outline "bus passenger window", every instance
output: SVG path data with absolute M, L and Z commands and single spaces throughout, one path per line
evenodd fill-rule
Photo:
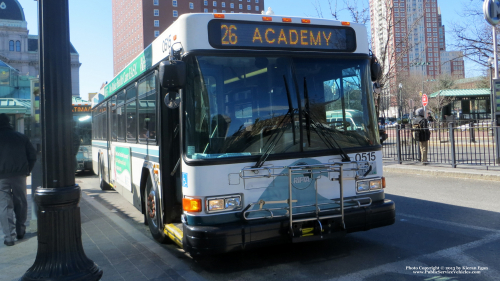
M 155 103 L 156 95 L 154 91 L 153 94 L 144 95 L 139 98 L 139 141 L 143 143 L 149 142 L 153 144 L 156 137 L 156 129 L 155 122 L 156 124 Z
M 136 114 L 136 102 L 134 101 L 129 103 L 126 106 L 126 138 L 127 142 L 136 142 L 137 140 L 137 126 L 136 121 L 137 123 Z
M 126 118 L 125 113 L 124 106 L 121 106 L 117 108 L 117 121 L 118 133 L 117 137 L 118 141 L 123 142 L 125 141 L 125 135 L 126 137 L 125 128 L 125 124 Z
M 116 103 L 117 97 L 116 95 L 111 98 L 111 104 L 110 106 L 111 110 L 110 114 L 111 122 L 110 121 L 111 125 L 110 131 L 111 135 L 111 140 L 116 141 L 117 141 L 118 129 L 117 110 Z

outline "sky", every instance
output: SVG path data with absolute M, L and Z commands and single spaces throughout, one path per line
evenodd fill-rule
M 88 99 L 88 93 L 98 92 L 103 82 L 110 81 L 113 77 L 112 7 L 111 0 L 69 0 L 70 34 L 71 42 L 80 55 L 80 96 L 84 99 Z M 319 4 L 323 12 L 323 16 L 327 18 L 329 13 L 328 0 L 264 0 L 266 10 L 268 6 L 274 10 L 275 14 L 292 16 L 317 17 L 315 5 Z M 460 0 L 438 0 L 438 4 L 441 8 L 443 23 L 448 26 L 459 20 Z M 37 24 L 37 2 L 32 0 L 18 0 L 24 10 L 26 20 L 28 24 L 29 34 L 38 35 Z M 466 77 L 482 75 L 476 66 L 466 61 Z M 446 34 L 448 43 L 451 35 Z M 478 5 L 482 5 L 481 1 L 477 1 Z M 343 0 L 337 0 L 341 4 Z

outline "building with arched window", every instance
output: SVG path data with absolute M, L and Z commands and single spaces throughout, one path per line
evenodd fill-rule
M 24 77 L 37 77 L 39 73 L 38 35 L 29 35 L 23 9 L 18 0 L 0 0 L 0 61 L 1 61 L 18 71 L 18 75 Z M 81 64 L 79 61 L 79 54 L 71 44 L 70 54 L 71 58 L 72 96 L 79 96 L 79 69 Z M 9 96 L 0 96 L 0 98 L 9 98 Z M 5 94 L 7 91 L 0 91 Z

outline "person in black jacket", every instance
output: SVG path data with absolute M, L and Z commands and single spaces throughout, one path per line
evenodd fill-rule
M 15 243 L 15 238 L 20 239 L 24 238 L 26 228 L 25 224 L 27 217 L 26 177 L 28 176 L 33 168 L 36 161 L 36 152 L 32 144 L 26 136 L 13 130 L 9 123 L 10 121 L 6 114 L 0 114 L 0 222 L 5 236 L 4 240 L 4 244 L 12 247 Z M 16 220 L 14 223 L 14 214 L 15 213 Z
M 424 116 L 424 108 L 420 108 L 415 111 L 416 116 L 412 122 L 412 128 L 414 135 L 414 139 L 419 142 L 419 144 L 421 155 L 421 161 L 423 165 L 427 165 L 427 160 L 428 142 L 430 138 L 430 131 L 428 127 L 428 120 Z

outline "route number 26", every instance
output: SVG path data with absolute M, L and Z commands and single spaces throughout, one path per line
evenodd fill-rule
M 237 36 L 234 31 L 238 30 L 237 29 L 235 25 L 221 25 L 221 31 L 225 33 L 224 34 L 221 41 L 222 44 L 226 45 L 233 44 L 231 45 L 237 44 Z
M 376 159 L 375 152 L 365 152 L 363 153 L 357 153 L 355 156 L 355 161 L 375 161 Z

